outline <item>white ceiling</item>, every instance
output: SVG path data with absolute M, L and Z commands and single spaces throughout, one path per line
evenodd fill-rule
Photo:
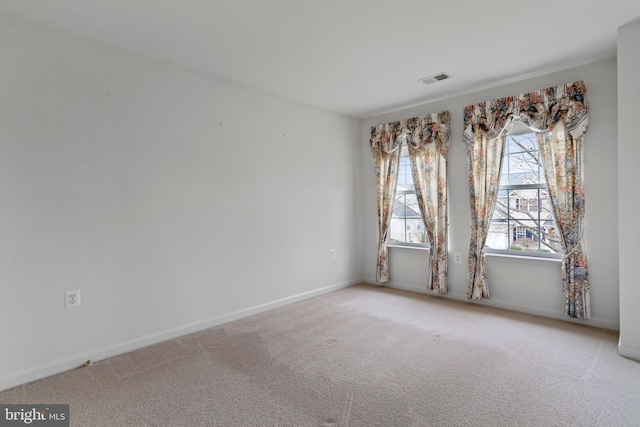
M 640 0 L 613 0 L 594 2 L 579 0 L 486 0 L 456 0 L 433 2 L 426 0 L 86 0 L 0 0 L 0 15 L 31 21 L 144 56 L 170 62 L 275 95 L 356 117 L 365 117 L 402 107 L 491 86 L 515 79 L 615 56 L 617 28 L 640 15 Z M 453 74 L 453 79 L 427 86 L 417 80 L 443 71 Z

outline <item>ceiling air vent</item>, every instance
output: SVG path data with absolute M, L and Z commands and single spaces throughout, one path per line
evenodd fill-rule
M 427 85 L 439 82 L 440 81 L 448 79 L 452 77 L 451 75 L 445 72 L 442 72 L 417 80 Z

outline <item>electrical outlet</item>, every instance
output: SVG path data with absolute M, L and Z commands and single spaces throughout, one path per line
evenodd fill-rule
M 78 289 L 76 290 L 70 290 L 65 292 L 65 308 L 68 309 L 73 308 L 77 308 L 81 306 L 80 290 Z
M 335 259 L 336 257 L 336 253 L 335 249 L 330 249 L 330 257 L 331 259 Z
M 459 264 L 461 263 L 461 253 L 454 253 L 454 263 Z

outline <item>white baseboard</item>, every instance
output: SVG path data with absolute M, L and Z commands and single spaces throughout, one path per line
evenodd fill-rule
M 473 304 L 503 309 L 518 312 L 575 323 L 612 330 L 618 331 L 620 327 L 619 323 L 606 319 L 592 317 L 588 320 L 570 318 L 561 313 L 546 309 L 493 299 L 485 300 L 469 300 L 465 294 L 462 294 L 450 292 L 446 294 L 435 294 L 426 290 L 426 282 L 423 288 L 409 285 L 390 282 L 383 285 L 391 288 L 444 298 L 456 300 Z M 374 279 L 365 279 L 366 283 L 378 285 Z
M 637 361 L 640 361 L 640 348 L 633 347 L 625 345 L 624 345 L 620 342 L 619 341 L 618 348 L 618 352 L 620 356 Z
M 2 391 L 82 366 L 89 360 L 96 361 L 102 360 L 191 333 L 206 329 L 270 310 L 354 285 L 363 281 L 361 280 L 353 280 L 346 282 L 340 283 L 313 290 L 255 306 L 200 321 L 152 334 L 104 348 L 76 355 L 17 373 L 8 377 L 0 378 L 0 391 Z

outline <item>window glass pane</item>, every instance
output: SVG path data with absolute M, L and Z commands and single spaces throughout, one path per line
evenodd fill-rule
M 519 219 L 538 219 L 539 199 L 538 201 L 539 189 L 535 188 L 531 189 L 517 189 L 512 192 L 511 205 L 512 217 Z
M 507 220 L 509 213 L 509 206 L 511 197 L 510 194 L 510 190 L 499 190 L 498 196 L 496 202 L 492 218 L 492 221 L 496 221 Z
M 496 249 L 505 250 L 509 248 L 508 223 L 507 221 L 503 221 L 499 222 L 492 222 L 487 235 L 486 246 L 487 249 Z
M 398 181 L 392 215 L 389 239 L 389 243 L 408 243 L 425 245 L 428 243 L 426 239 L 426 232 L 415 192 L 407 146 L 404 143 L 401 148 Z
M 550 253 L 561 253 L 561 247 L 543 172 L 540 162 L 535 133 L 507 136 L 500 181 L 500 188 L 488 233 L 486 245 L 490 249 L 517 251 L 523 254 L 527 252 Z
M 390 225 L 390 231 L 389 242 L 391 243 L 406 242 L 406 235 L 405 222 L 404 218 L 392 217 Z
M 419 208 L 417 200 L 417 196 L 414 194 L 406 194 L 405 201 L 405 216 L 415 218 L 421 218 L 420 208 Z
M 508 135 L 507 138 L 507 147 L 506 147 L 509 152 L 537 150 L 537 142 L 535 133 L 531 132 L 520 135 Z
M 525 220 L 518 219 L 513 222 L 513 226 L 510 228 L 511 240 L 510 249 L 520 251 L 538 251 L 539 247 L 539 233 L 537 221 Z
M 512 185 L 535 184 L 540 183 L 540 170 L 538 162 L 538 151 L 518 151 L 509 154 L 507 165 L 507 184 Z
M 410 219 L 407 219 L 407 243 L 419 243 L 423 244 L 427 243 L 425 239 L 425 229 L 423 221 L 421 218 L 414 218 Z
M 411 169 L 410 162 L 408 155 L 408 151 L 407 146 L 403 144 L 401 148 L 401 153 L 399 161 L 398 181 L 397 186 L 397 191 L 414 191 L 414 186 Z
M 402 218 L 406 216 L 406 210 L 407 212 L 406 203 L 406 199 L 407 195 L 403 193 L 396 193 L 394 204 L 393 208 L 392 217 Z
M 546 190 L 547 189 L 540 189 L 539 206 L 541 220 L 549 220 L 553 222 L 554 218 L 553 209 L 551 203 L 550 198 Z
M 502 181 L 512 185 L 535 184 L 544 183 L 541 179 L 541 171 L 535 133 L 513 136 L 511 135 L 507 136 L 507 148 L 504 161 L 503 174 L 506 168 L 507 177 Z

